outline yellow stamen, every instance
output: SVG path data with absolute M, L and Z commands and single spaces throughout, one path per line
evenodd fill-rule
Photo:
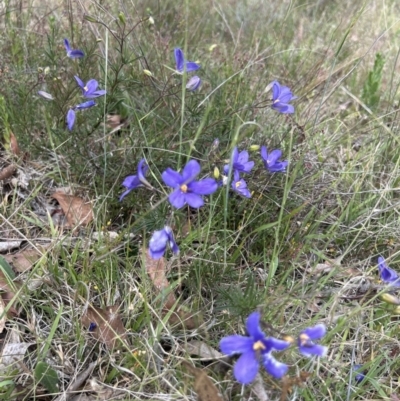
M 304 333 L 302 334 L 300 334 L 299 337 L 300 342 L 301 346 L 303 346 L 307 345 L 307 344 L 310 340 L 309 336 Z
M 187 193 L 188 188 L 186 184 L 184 184 L 180 186 L 181 191 L 185 193 Z
M 87 86 L 83 86 L 85 87 L 83 88 L 86 93 L 88 91 L 88 87 Z
M 256 351 L 261 351 L 266 349 L 265 345 L 261 342 L 263 341 L 258 341 L 253 344 L 253 350 Z

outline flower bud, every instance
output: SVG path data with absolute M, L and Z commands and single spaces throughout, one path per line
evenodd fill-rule
M 118 16 L 120 22 L 125 25 L 126 23 L 126 19 L 125 14 L 121 11 Z
M 190 78 L 186 85 L 186 89 L 191 90 L 189 91 L 194 91 L 198 89 L 201 83 L 201 79 L 197 76 L 194 76 Z
M 260 149 L 260 145 L 251 145 L 249 149 L 252 151 L 258 151 Z
M 209 48 L 209 52 L 211 52 L 219 45 L 215 44 L 212 44 Z
M 391 304 L 396 305 L 400 305 L 400 299 L 397 297 L 389 293 L 385 293 L 380 295 L 380 299 L 385 302 Z
M 154 76 L 152 75 L 154 74 L 150 73 L 152 72 L 146 69 L 144 69 L 143 72 L 144 74 L 150 77 Z
M 219 171 L 218 167 L 214 167 L 214 172 L 213 174 L 215 179 L 218 179 L 220 175 L 220 171 Z
M 151 15 L 148 20 L 148 21 L 150 25 L 154 25 L 155 22 L 153 17 Z
M 84 18 L 86 20 L 90 22 L 96 23 L 98 22 L 97 18 L 94 17 L 89 15 L 85 15 Z

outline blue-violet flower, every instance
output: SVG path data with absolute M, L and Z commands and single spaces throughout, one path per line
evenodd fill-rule
M 197 63 L 188 61 L 185 61 L 183 51 L 179 48 L 175 48 L 174 50 L 174 54 L 176 65 L 176 69 L 179 73 L 183 73 L 184 71 L 189 72 L 198 70 L 200 67 Z
M 398 274 L 386 264 L 385 259 L 379 255 L 378 260 L 378 266 L 380 277 L 383 282 L 392 286 L 399 287 L 400 287 L 400 279 Z
M 76 115 L 74 110 L 73 109 L 69 109 L 67 113 L 66 122 L 67 120 L 67 126 L 70 132 L 72 130 L 75 122 Z
M 288 87 L 280 85 L 277 81 L 273 81 L 272 84 L 273 97 L 272 100 L 272 108 L 277 111 L 284 114 L 290 114 L 294 113 L 294 109 L 293 105 L 290 105 L 289 102 L 297 98 L 297 97 L 293 95 L 291 91 Z
M 321 357 L 325 356 L 327 352 L 328 348 L 324 346 L 312 342 L 321 338 L 326 334 L 326 327 L 322 324 L 315 325 L 317 326 L 307 328 L 302 332 L 300 334 L 298 338 L 298 345 L 300 353 L 305 356 L 309 357 L 315 355 Z
M 275 350 L 280 351 L 290 347 L 290 342 L 285 341 L 266 336 L 262 331 L 260 327 L 260 312 L 254 312 L 248 316 L 246 323 L 246 329 L 249 336 L 233 335 L 223 338 L 220 342 L 220 348 L 223 353 L 229 356 L 237 354 L 241 354 L 234 367 L 234 375 L 237 381 L 243 384 L 251 383 L 254 379 L 258 370 L 260 359 L 267 372 L 276 378 L 280 378 L 289 370 L 287 365 L 276 360 L 271 353 Z
M 136 188 L 141 187 L 145 185 L 151 187 L 151 186 L 148 182 L 145 177 L 146 172 L 148 171 L 148 167 L 145 161 L 145 159 L 141 159 L 137 167 L 137 174 L 135 175 L 131 175 L 126 177 L 123 182 L 122 185 L 127 188 L 125 192 L 122 193 L 118 201 L 122 201 L 123 198 L 131 191 Z
M 239 172 L 235 169 L 233 179 L 231 185 L 232 189 L 239 194 L 248 198 L 251 198 L 251 194 L 247 187 L 247 184 L 244 179 L 241 179 L 240 176 Z
M 67 56 L 73 59 L 80 58 L 84 57 L 84 52 L 81 50 L 79 50 L 71 49 L 69 42 L 67 39 L 64 39 L 64 45 L 66 50 Z
M 238 172 L 249 173 L 254 166 L 254 161 L 248 161 L 249 157 L 249 153 L 245 150 L 239 153 L 237 147 L 235 147 L 232 152 L 232 167 L 234 171 L 237 170 Z M 230 164 L 225 164 L 224 169 L 225 174 L 229 174 L 229 170 Z
M 215 179 L 211 178 L 206 178 L 199 181 L 194 181 L 201 169 L 200 164 L 195 160 L 190 160 L 183 169 L 181 174 L 168 167 L 162 174 L 162 179 L 166 185 L 175 189 L 169 196 L 170 203 L 177 209 L 181 208 L 186 204 L 195 208 L 199 208 L 204 205 L 204 201 L 200 195 L 209 195 L 213 193 L 218 189 L 218 185 Z
M 166 250 L 168 243 L 174 254 L 179 254 L 179 248 L 175 242 L 171 227 L 166 226 L 162 229 L 154 232 L 149 242 L 149 250 L 150 256 L 154 259 L 160 259 L 164 254 Z
M 75 79 L 82 91 L 82 95 L 86 98 L 94 98 L 102 96 L 106 94 L 106 90 L 97 90 L 98 84 L 98 82 L 94 79 L 89 80 L 86 84 L 77 76 L 74 76 Z
M 265 168 L 270 172 L 281 172 L 286 170 L 288 163 L 288 161 L 277 161 L 281 158 L 282 154 L 281 150 L 274 150 L 269 153 L 268 152 L 266 147 L 262 145 L 261 150 L 261 157 L 262 157 Z
M 361 381 L 365 378 L 365 374 L 363 372 L 363 365 L 359 364 L 354 364 L 352 368 L 355 374 L 355 381 L 358 383 L 363 382 Z

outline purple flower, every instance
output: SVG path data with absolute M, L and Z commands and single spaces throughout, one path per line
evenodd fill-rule
M 232 189 L 239 194 L 248 198 L 250 198 L 251 194 L 247 187 L 247 183 L 242 179 L 240 179 L 240 175 L 238 171 L 236 169 L 234 172 L 234 176 L 231 185 Z
M 121 200 L 131 191 L 136 188 L 141 187 L 145 185 L 148 186 L 152 187 L 151 186 L 148 182 L 145 177 L 145 175 L 148 169 L 148 167 L 145 161 L 145 159 L 141 159 L 137 167 L 137 174 L 135 175 L 131 175 L 126 177 L 123 182 L 122 185 L 128 189 L 120 195 L 119 201 L 123 201 Z
M 269 153 L 268 152 L 266 147 L 262 145 L 261 150 L 261 157 L 262 157 L 265 168 L 270 172 L 281 172 L 286 170 L 288 163 L 288 161 L 279 161 L 277 160 L 281 158 L 282 154 L 281 150 L 274 150 Z
M 273 95 L 272 104 L 272 108 L 277 111 L 284 114 L 290 114 L 294 113 L 294 107 L 288 103 L 298 97 L 292 95 L 292 93 L 289 88 L 285 86 L 281 86 L 277 81 L 273 81 L 272 84 Z
M 201 171 L 200 164 L 194 160 L 190 160 L 183 169 L 181 174 L 168 167 L 162 174 L 162 179 L 166 185 L 175 189 L 169 196 L 170 203 L 177 209 L 182 208 L 187 203 L 190 207 L 199 208 L 205 203 L 200 195 L 208 195 L 214 193 L 218 188 L 217 182 L 212 178 L 208 178 L 198 181 L 193 181 Z
M 75 122 L 76 114 L 75 116 L 75 111 L 73 109 L 69 109 L 66 119 L 67 123 L 68 130 L 71 131 L 73 128 Z
M 249 155 L 247 151 L 243 151 L 239 153 L 237 148 L 236 146 L 233 150 L 231 158 L 232 158 L 232 167 L 234 171 L 237 170 L 238 172 L 249 173 L 254 166 L 254 161 L 248 161 L 249 157 Z M 229 174 L 229 170 L 230 164 L 225 164 L 224 169 L 225 174 Z
M 160 259 L 164 254 L 166 250 L 168 243 L 174 254 L 179 254 L 179 248 L 175 242 L 171 227 L 166 226 L 161 230 L 155 231 L 149 242 L 149 250 L 150 256 L 154 259 Z
M 176 65 L 176 69 L 179 73 L 183 73 L 184 71 L 189 72 L 198 70 L 200 67 L 197 63 L 188 61 L 185 61 L 183 51 L 179 48 L 175 48 L 174 50 L 174 54 Z
M 400 279 L 397 273 L 389 267 L 388 266 L 385 261 L 383 257 L 379 256 L 378 259 L 378 266 L 380 277 L 383 282 L 392 286 L 399 287 L 400 287 Z
M 80 50 L 75 50 L 70 48 L 70 45 L 68 40 L 66 39 L 64 39 L 64 45 L 66 50 L 67 56 L 73 59 L 80 58 L 84 57 L 84 52 Z
M 361 371 L 363 371 L 363 366 L 360 364 L 354 364 L 352 368 L 354 372 L 355 373 L 356 373 L 355 377 L 355 381 L 358 383 L 363 382 L 361 381 L 365 378 L 365 374 Z
M 88 331 L 91 332 L 95 331 L 95 330 L 97 327 L 96 323 L 92 322 L 91 322 L 89 326 Z
M 84 82 L 77 76 L 74 76 L 75 79 L 82 91 L 82 95 L 86 98 L 94 98 L 102 96 L 106 94 L 106 90 L 97 90 L 98 84 L 97 80 L 92 79 L 87 82 L 85 86 Z
M 300 334 L 298 338 L 298 345 L 300 353 L 308 357 L 315 355 L 321 357 L 325 356 L 327 352 L 328 348 L 324 346 L 312 342 L 321 338 L 326 334 L 326 327 L 322 324 L 315 325 L 317 326 L 307 328 L 302 332 Z
M 186 89 L 191 90 L 189 91 L 194 91 L 198 89 L 201 83 L 201 79 L 197 76 L 194 76 L 190 78 L 186 85 Z
M 220 348 L 223 353 L 229 356 L 237 354 L 241 354 L 234 367 L 234 375 L 237 381 L 243 384 L 248 384 L 253 381 L 258 371 L 260 359 L 265 368 L 269 374 L 276 378 L 280 378 L 288 371 L 288 366 L 276 360 L 271 353 L 275 350 L 280 351 L 285 349 L 290 346 L 290 342 L 285 341 L 266 336 L 262 331 L 260 327 L 260 312 L 254 312 L 246 319 L 246 329 L 249 336 L 233 335 L 222 338 L 220 342 Z

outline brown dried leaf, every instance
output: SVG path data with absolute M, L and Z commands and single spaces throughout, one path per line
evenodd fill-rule
M 145 256 L 145 264 L 147 272 L 154 285 L 159 292 L 168 292 L 170 285 L 166 276 L 166 265 L 164 257 L 157 260 L 151 258 L 149 251 L 146 251 Z M 165 302 L 165 308 L 170 309 L 174 306 L 176 302 L 176 298 L 173 292 L 171 290 L 167 295 Z
M 21 152 L 20 151 L 18 143 L 16 137 L 12 132 L 10 135 L 10 147 L 11 153 L 17 156 L 19 156 Z
M 10 165 L 0 170 L 0 181 L 5 180 L 6 180 L 12 176 L 17 170 L 17 166 L 13 164 Z
M 119 306 L 115 305 L 103 309 L 95 307 L 89 307 L 81 318 L 82 325 L 89 327 L 93 323 L 97 326 L 91 332 L 94 337 L 111 349 L 115 347 L 119 340 L 125 341 L 126 335 L 126 331 L 124 325 L 118 312 Z
M 89 202 L 85 202 L 82 198 L 75 196 L 69 195 L 58 191 L 51 196 L 58 201 L 66 217 L 69 227 L 84 226 L 88 225 L 93 219 L 93 213 L 91 204 Z
M 198 401 L 224 401 L 223 397 L 213 382 L 203 370 L 196 368 L 188 362 L 183 360 L 182 363 L 190 372 L 195 378 L 194 389 L 198 396 Z
M 223 354 L 216 350 L 215 349 L 204 342 L 199 340 L 194 340 L 187 342 L 185 346 L 185 349 L 189 354 L 194 355 L 200 356 L 203 360 L 209 360 L 218 359 L 223 357 Z
M 22 251 L 18 252 L 14 254 L 5 255 L 4 257 L 8 263 L 12 264 L 14 268 L 17 272 L 22 273 L 26 271 L 31 269 L 35 262 L 40 259 L 43 254 L 42 252 L 45 251 L 45 248 L 40 248 L 36 249 L 26 249 Z
M 149 251 L 145 251 L 145 262 L 146 270 L 155 287 L 159 292 L 163 292 L 166 295 L 162 311 L 163 316 L 167 315 L 171 310 L 175 309 L 177 300 L 174 293 L 172 291 L 166 276 L 166 265 L 164 257 L 157 260 L 151 258 Z M 181 324 L 188 329 L 193 329 L 199 326 L 199 319 L 192 316 L 178 307 L 179 308 L 170 314 L 169 321 L 172 324 Z

